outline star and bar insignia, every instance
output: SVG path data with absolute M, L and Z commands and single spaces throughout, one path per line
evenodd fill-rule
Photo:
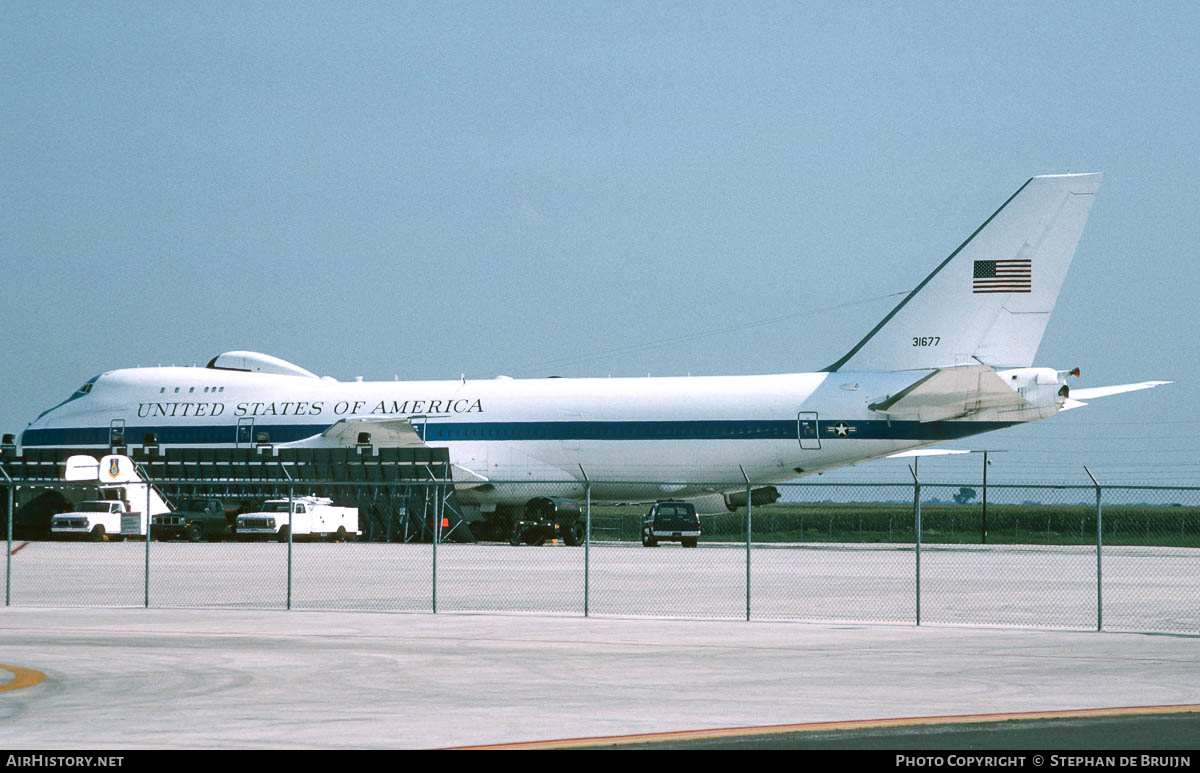
M 848 437 L 848 433 L 855 431 L 855 428 L 841 421 L 839 421 L 830 428 L 837 437 Z

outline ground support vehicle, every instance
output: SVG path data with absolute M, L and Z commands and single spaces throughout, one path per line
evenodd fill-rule
M 145 481 L 131 459 L 126 456 L 113 454 L 102 457 L 99 461 L 88 455 L 72 455 L 67 459 L 64 481 L 94 485 L 98 488 L 101 499 L 85 501 L 76 509 L 53 516 L 50 523 L 51 538 L 88 538 L 96 541 L 119 540 L 128 537 L 144 537 L 147 533 L 148 518 L 168 512 L 170 508 L 156 489 Z M 133 503 L 146 505 L 135 511 Z
M 561 539 L 568 545 L 575 546 L 583 543 L 585 535 L 585 525 L 578 503 L 571 499 L 555 497 L 537 497 L 525 504 L 524 518 L 513 522 L 509 540 L 511 545 L 516 546 L 522 543 L 533 545 L 542 545 L 547 539 Z
M 215 541 L 233 537 L 237 507 L 227 512 L 225 505 L 218 499 L 190 499 L 182 501 L 179 507 L 171 512 L 153 516 L 151 526 L 151 536 L 155 540 L 184 539 L 192 542 Z
M 701 532 L 700 521 L 693 503 L 681 501 L 662 501 L 652 505 L 643 518 L 642 533 L 642 545 L 646 547 L 655 547 L 661 541 L 678 541 L 684 547 L 695 548 Z
M 265 502 L 260 512 L 237 515 L 235 527 L 238 541 L 273 539 L 283 542 L 289 541 L 289 532 L 292 539 L 324 539 L 334 541 L 347 541 L 360 536 L 358 508 L 334 507 L 330 498 L 307 496 L 291 498 L 291 510 L 289 514 L 289 499 L 272 499 Z
M 94 541 L 119 541 L 128 536 L 140 536 L 144 533 L 142 527 L 143 522 L 142 513 L 130 510 L 129 502 L 115 500 L 93 500 L 81 502 L 76 511 L 59 514 L 52 517 L 50 530 L 53 538 L 66 539 L 88 539 Z

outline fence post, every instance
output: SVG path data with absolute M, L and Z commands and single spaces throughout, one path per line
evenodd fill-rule
M 1102 631 L 1102 499 L 1101 486 L 1086 466 L 1085 471 L 1091 479 L 1096 489 L 1096 579 L 1097 601 L 1097 631 Z
M 6 552 L 6 583 L 5 606 L 9 606 L 11 602 L 11 567 L 14 497 L 15 484 L 4 468 L 0 465 L 0 473 L 3 473 L 6 480 L 7 502 Z
M 434 503 L 433 557 L 432 598 L 432 613 L 437 615 L 437 565 L 438 545 L 441 536 L 442 502 L 444 494 L 439 478 L 438 484 L 434 489 Z
M 148 472 L 145 467 L 141 467 L 141 474 L 146 484 L 146 504 L 144 513 L 145 525 L 145 555 L 144 578 L 144 608 L 149 608 L 150 562 L 151 524 L 151 493 L 152 483 Z
M 286 609 L 290 610 L 292 606 L 293 564 L 293 543 L 295 523 L 294 493 L 290 474 L 281 464 L 281 467 L 289 479 L 288 494 L 288 509 L 289 513 L 287 567 L 287 590 Z
M 591 518 L 590 481 L 581 463 L 580 470 L 584 479 L 585 493 L 585 538 L 584 545 L 585 549 L 584 594 L 584 612 L 585 618 L 589 616 L 590 606 L 590 552 Z
M 989 464 L 988 457 L 988 452 L 986 449 L 983 453 L 984 462 L 983 467 L 982 508 L 981 531 L 981 544 L 986 544 L 987 540 L 987 473 Z
M 919 626 L 921 621 L 921 522 L 919 468 L 919 457 L 915 457 L 913 466 L 908 467 L 914 479 L 914 525 L 915 531 L 916 611 L 916 625 Z
M 743 467 L 739 466 L 746 483 L 747 500 L 746 505 L 746 578 L 745 582 L 746 588 L 746 621 L 751 620 L 751 555 L 752 533 L 752 487 Z

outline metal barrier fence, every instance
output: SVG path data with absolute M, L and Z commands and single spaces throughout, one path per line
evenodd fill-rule
M 444 612 L 468 611 L 705 618 L 994 625 L 1200 633 L 1200 488 L 1007 485 L 945 484 L 780 484 L 780 500 L 701 517 L 701 536 L 695 550 L 673 543 L 643 548 L 641 534 L 645 504 L 591 504 L 591 493 L 607 486 L 602 481 L 494 483 L 521 500 L 545 495 L 578 499 L 587 531 L 584 544 L 509 545 L 506 541 L 466 541 L 468 510 L 443 480 L 380 481 L 308 480 L 293 485 L 290 494 L 318 493 L 358 506 L 364 541 L 339 544 L 300 541 L 289 534 L 286 542 L 61 542 L 22 532 L 21 516 L 52 500 L 79 498 L 78 485 L 1 481 L 6 539 L 5 604 L 39 606 L 225 607 Z M 280 481 L 226 481 L 219 482 L 219 497 L 228 500 L 290 496 Z M 217 482 L 158 478 L 153 486 L 170 498 L 217 490 Z M 738 484 L 714 483 L 712 490 L 735 490 Z

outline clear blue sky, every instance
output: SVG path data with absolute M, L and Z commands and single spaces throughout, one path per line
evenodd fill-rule
M 1180 382 L 1158 390 L 1114 397 L 1044 422 L 977 438 L 956 447 L 1009 448 L 993 474 L 1014 479 L 1080 480 L 1084 463 L 1108 480 L 1200 483 L 1196 321 L 1200 12 L 1196 3 L 255 3 L 6 3 L 0 5 L 4 175 L 0 176 L 0 259 L 3 267 L 1 429 L 15 432 L 97 372 L 134 365 L 202 363 L 221 351 L 252 348 L 340 378 L 732 374 L 813 370 L 841 356 L 896 302 L 875 299 L 910 289 L 1032 174 L 1100 170 L 1107 176 L 1038 358 L 1041 365 L 1083 368 L 1080 387 L 1161 378 Z M 908 473 L 894 460 L 841 473 L 853 478 Z M 931 461 L 922 468 L 957 476 L 959 461 Z

